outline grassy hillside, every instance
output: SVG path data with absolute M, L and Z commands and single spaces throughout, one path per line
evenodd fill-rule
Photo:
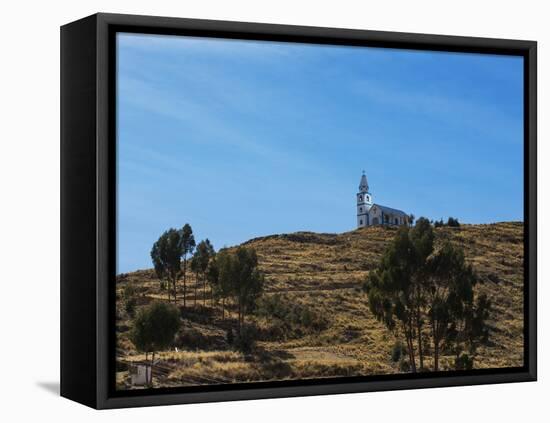
M 256 248 L 260 265 L 266 276 L 266 287 L 259 312 L 247 319 L 255 328 L 258 340 L 254 350 L 246 354 L 234 350 L 226 341 L 228 328 L 235 324 L 235 309 L 222 321 L 221 309 L 208 298 L 204 306 L 202 284 L 198 286 L 196 307 L 194 277 L 190 277 L 186 309 L 182 311 L 183 326 L 176 338 L 174 349 L 160 353 L 160 360 L 154 379 L 154 386 L 175 386 L 218 383 L 394 373 L 399 372 L 399 365 L 390 358 L 395 339 L 385 327 L 374 319 L 368 308 L 367 296 L 360 288 L 369 271 L 375 268 L 384 250 L 395 234 L 396 228 L 371 227 L 340 234 L 299 233 L 269 236 L 250 240 L 244 244 Z M 444 227 L 435 229 L 437 244 L 446 238 L 463 246 L 467 259 L 473 266 L 479 277 L 477 293 L 486 292 L 493 304 L 489 345 L 480 347 L 475 362 L 475 368 L 522 366 L 523 356 L 523 223 L 508 222 L 488 225 L 463 225 L 459 228 Z M 118 362 L 117 383 L 119 388 L 130 388 L 126 363 L 143 359 L 144 355 L 137 353 L 128 337 L 130 319 L 123 305 L 122 292 L 128 283 L 138 288 L 138 308 L 156 298 L 167 299 L 151 269 L 118 276 L 117 281 L 117 358 Z M 277 318 L 260 311 L 276 307 L 279 313 Z M 450 368 L 450 358 L 443 357 L 442 369 Z

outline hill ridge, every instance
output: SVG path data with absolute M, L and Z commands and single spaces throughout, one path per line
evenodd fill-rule
M 199 309 L 194 308 L 194 275 L 188 274 L 188 307 L 182 314 L 184 324 L 179 353 L 169 352 L 174 369 L 157 382 L 162 386 L 193 385 L 196 381 L 224 377 L 234 381 L 271 380 L 292 377 L 317 377 L 390 373 L 400 372 L 398 365 L 390 359 L 395 339 L 369 312 L 367 297 L 360 287 L 369 272 L 376 268 L 384 251 L 397 232 L 397 228 L 376 226 L 335 234 L 319 233 L 304 231 L 253 238 L 241 244 L 256 249 L 260 268 L 266 275 L 265 299 L 277 294 L 288 307 L 326 319 L 327 323 L 320 331 L 294 330 L 283 337 L 279 319 L 250 315 L 260 334 L 259 349 L 270 357 L 269 366 L 256 364 L 229 347 L 224 338 L 230 320 L 222 320 L 219 307 L 210 303 L 202 305 L 202 283 L 198 284 Z M 523 226 L 522 222 L 499 222 L 487 224 L 465 224 L 457 228 L 445 227 L 435 228 L 436 246 L 447 240 L 463 247 L 466 258 L 478 275 L 477 294 L 486 293 L 494 306 L 490 321 L 490 345 L 480 347 L 475 363 L 476 368 L 515 367 L 523 365 Z M 141 293 L 140 304 L 146 304 L 155 299 L 166 299 L 153 270 L 149 269 L 126 273 L 117 279 L 118 347 L 123 361 L 140 359 L 128 338 L 128 330 L 131 324 L 122 304 L 124 286 L 135 284 Z M 191 338 L 195 348 L 186 349 Z

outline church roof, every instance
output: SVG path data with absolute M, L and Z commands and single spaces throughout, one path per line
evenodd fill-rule
M 367 179 L 364 170 L 361 178 L 359 187 L 359 191 L 364 192 L 364 191 L 368 191 L 369 188 Z
M 406 216 L 408 215 L 404 212 L 403 211 L 378 204 L 374 204 L 373 207 L 375 206 L 381 209 L 382 212 L 385 213 L 389 214 Z

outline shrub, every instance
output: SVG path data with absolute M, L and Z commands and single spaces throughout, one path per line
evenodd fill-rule
M 262 297 L 258 302 L 257 307 L 255 313 L 260 316 L 277 318 L 283 320 L 288 313 L 289 309 L 287 305 L 283 301 L 283 297 L 279 294 L 274 294 L 274 295 Z
M 181 324 L 179 317 L 179 311 L 175 306 L 162 302 L 154 302 L 147 306 L 142 307 L 133 322 L 130 338 L 138 351 L 145 352 L 152 352 L 161 350 L 167 347 L 173 342 L 175 334 L 177 333 Z
M 232 328 L 228 328 L 226 334 L 226 342 L 230 345 L 232 345 L 234 342 L 234 337 Z
M 447 226 L 452 227 L 459 227 L 460 225 L 460 224 L 457 218 L 449 217 L 447 222 Z
M 135 286 L 131 284 L 127 284 L 124 289 L 123 294 L 124 304 L 124 308 L 127 314 L 131 317 L 133 317 L 135 312 L 135 308 L 137 303 L 136 297 L 137 293 L 137 290 Z
M 124 299 L 128 299 L 133 297 L 137 294 L 137 290 L 135 286 L 133 284 L 129 283 L 124 287 L 123 294 Z
M 234 346 L 240 351 L 244 353 L 250 353 L 254 348 L 257 335 L 257 331 L 255 327 L 250 325 L 244 325 L 234 341 Z
M 474 359 L 467 354 L 463 353 L 459 357 L 455 358 L 455 369 L 458 370 L 471 370 L 473 367 Z
M 392 361 L 396 363 L 402 358 L 406 351 L 405 347 L 401 341 L 396 341 L 391 351 L 391 357 Z
M 174 345 L 180 348 L 190 350 L 200 349 L 201 350 L 218 350 L 227 348 L 225 337 L 215 334 L 204 333 L 198 328 L 190 326 L 183 326 L 175 337 Z
M 269 320 L 272 324 L 273 334 L 280 334 L 281 337 L 301 335 L 305 332 L 319 332 L 327 328 L 328 322 L 326 318 L 314 309 L 306 305 L 293 302 L 287 297 L 276 293 L 275 295 L 267 296 L 261 298 L 257 305 L 256 314 Z
M 406 360 L 401 360 L 399 367 L 401 372 L 408 373 L 410 370 L 410 365 L 408 361 Z
M 135 313 L 135 309 L 136 307 L 137 301 L 135 297 L 131 297 L 126 299 L 125 298 L 124 306 L 126 313 L 131 317 L 133 317 Z

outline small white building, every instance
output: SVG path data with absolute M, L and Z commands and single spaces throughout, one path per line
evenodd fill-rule
M 370 193 L 367 178 L 364 171 L 363 171 L 357 195 L 357 228 L 376 225 L 405 225 L 409 223 L 409 216 L 403 211 L 374 203 L 372 194 Z
M 142 386 L 147 385 L 149 380 L 151 380 L 151 376 L 152 368 L 150 364 L 142 363 L 136 363 L 129 366 L 129 371 L 131 379 L 131 384 L 135 386 Z

